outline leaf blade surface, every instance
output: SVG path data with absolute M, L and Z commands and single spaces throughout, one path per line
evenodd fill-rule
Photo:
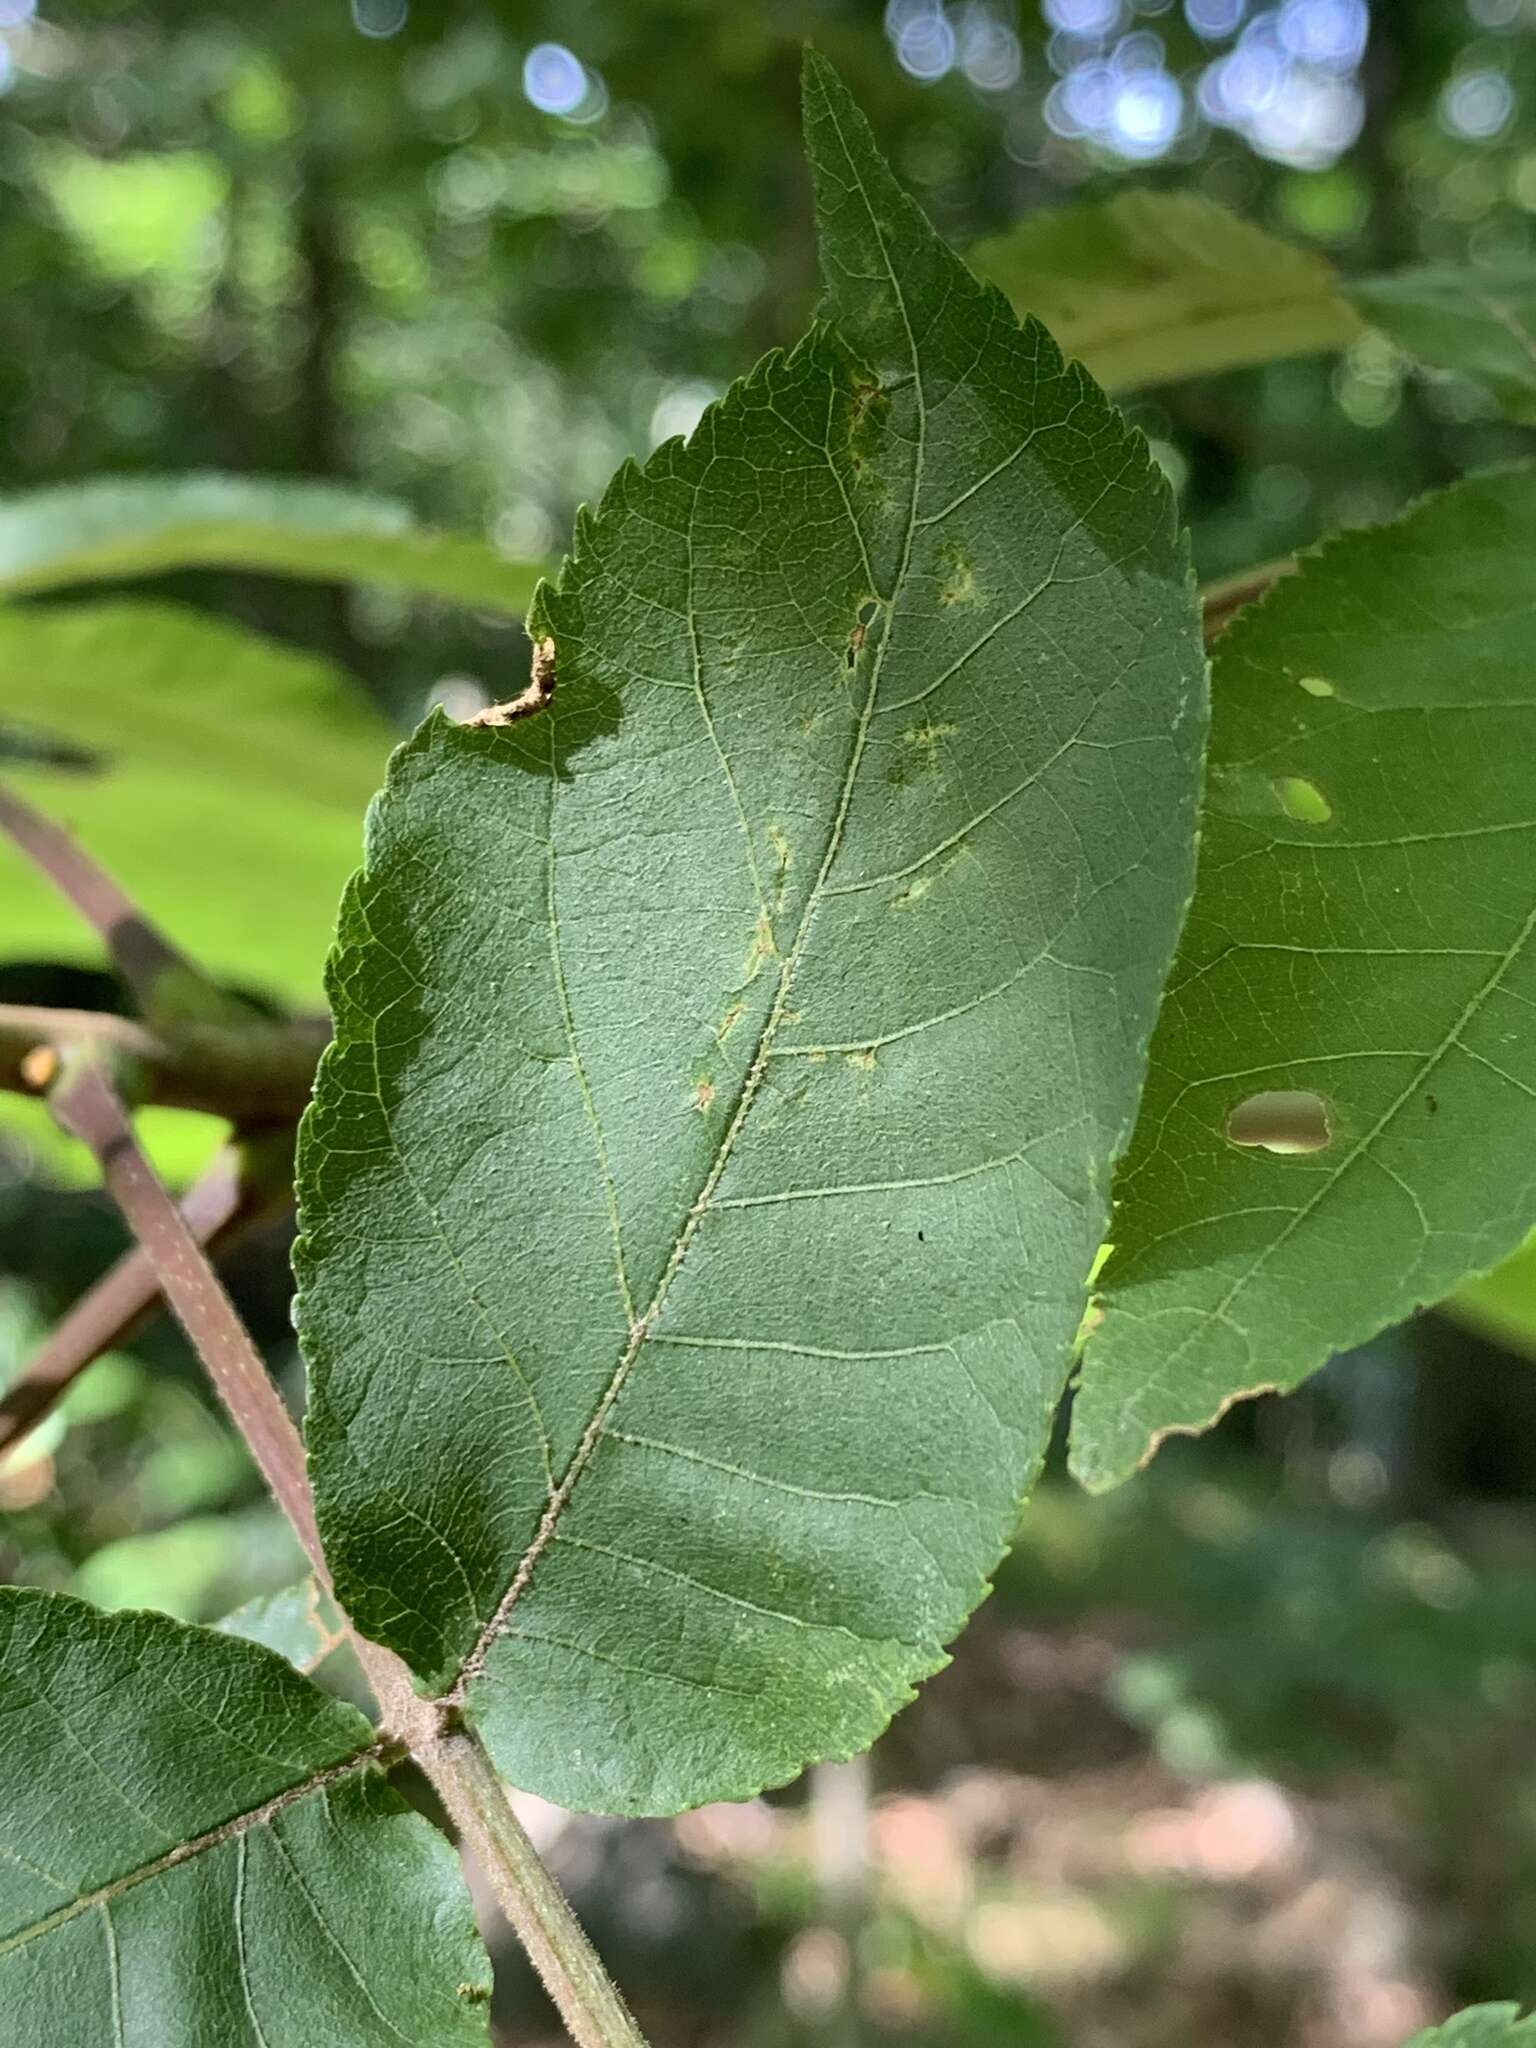
M 1323 1362 L 1512 1252 L 1536 1217 L 1536 1067 L 1527 1012 L 1536 995 L 1536 837 L 1527 770 L 1536 731 L 1529 644 L 1536 467 L 1469 478 L 1384 527 L 1337 536 L 1235 623 L 1215 646 L 1212 741 L 1199 882 L 1156 1035 L 1138 1126 L 1120 1179 L 1100 1325 L 1089 1339 L 1074 1416 L 1074 1469 L 1095 1488 L 1122 1480 L 1167 1432 L 1200 1430 L 1236 1397 L 1295 1385 Z M 1322 1109 L 1326 1142 L 1316 1151 L 1234 1141 L 1229 1120 L 1246 1102 L 1291 1093 Z
M 0 1595 L 0 2025 L 9 2048 L 161 2048 L 168 2041 L 209 2048 L 236 2041 L 289 2047 L 440 2048 L 484 2042 L 489 1972 L 451 1849 L 387 1787 L 373 1762 L 371 1727 L 354 1709 L 324 1696 L 268 1652 L 151 1614 L 104 1615 L 70 1598 L 7 1587 Z
M 338 1033 L 304 1137 L 300 1325 L 315 1379 L 308 1431 L 322 1530 L 348 1611 L 457 1697 L 512 1781 L 570 1805 L 650 1812 L 741 1794 L 871 1740 L 982 1596 L 1048 1434 L 1165 961 L 1185 897 L 1204 681 L 1188 562 L 1149 456 L 1084 377 L 960 266 L 889 177 L 843 88 L 812 59 L 806 110 L 832 327 L 761 366 L 680 443 L 619 475 L 532 624 L 553 646 L 558 680 L 548 710 L 496 732 L 429 724 L 395 759 L 331 968 Z

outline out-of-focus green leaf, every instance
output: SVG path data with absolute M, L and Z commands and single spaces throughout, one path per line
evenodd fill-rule
M 326 1548 L 346 1610 L 439 1690 L 466 1676 L 465 1710 L 512 1781 L 573 1806 L 652 1812 L 742 1794 L 870 1742 L 981 1599 L 1046 1443 L 1106 1216 L 1108 1174 L 1133 1114 L 1149 1026 L 1188 890 L 1205 690 L 1197 603 L 1165 480 L 1087 375 L 966 271 L 895 183 L 836 76 L 812 58 L 805 106 L 831 326 L 765 361 L 681 442 L 621 471 L 533 616 L 560 676 L 548 708 L 497 731 L 430 722 L 394 759 L 330 972 L 338 1025 L 303 1144 L 300 1324 L 313 1372 L 308 1443 Z
M 1441 1306 L 1464 1323 L 1512 1349 L 1536 1357 L 1536 1232 L 1514 1254 L 1488 1273 L 1465 1284 Z
M 288 1525 L 269 1505 L 262 1505 L 239 1512 L 188 1516 L 170 1525 L 120 1537 L 93 1551 L 72 1575 L 71 1590 L 102 1609 L 149 1608 L 186 1620 L 211 1620 L 256 1587 L 284 1584 L 303 1563 Z
M 0 671 L 4 721 L 69 743 L 90 760 L 75 771 L 12 767 L 13 785 L 67 826 L 195 960 L 217 976 L 313 1003 L 342 885 L 355 859 L 358 824 L 394 736 L 331 664 L 187 609 L 127 600 L 71 607 L 0 606 Z M 7 958 L 96 960 L 100 953 L 89 931 L 8 844 L 0 843 L 0 943 Z
M 1198 194 L 1131 190 L 1110 199 L 1037 213 L 971 251 L 972 266 L 1003 288 L 1021 314 L 1034 314 L 1045 322 L 1066 354 L 1079 357 L 1110 390 L 1138 388 L 1275 358 L 1344 346 L 1364 329 L 1340 291 L 1337 274 L 1327 261 L 1264 231 Z
M 1296 1384 L 1328 1358 L 1506 1257 L 1536 1220 L 1536 933 L 1536 677 L 1530 627 L 1536 600 L 1536 467 L 1466 480 L 1384 527 L 1335 537 L 1231 627 L 1216 646 L 1209 776 L 1198 887 L 1158 1028 L 1136 1134 L 1120 1178 L 1100 1326 L 1088 1341 L 1074 1420 L 1074 1469 L 1095 1488 L 1123 1479 L 1166 1432 L 1201 1429 L 1237 1396 Z
M 486 2048 L 489 1969 L 451 1847 L 382 1782 L 370 1726 L 353 1708 L 322 1693 L 266 1649 L 147 1614 L 104 1615 L 63 1596 L 6 1588 L 0 1591 L 0 2031 L 7 2048 L 160 2048 L 242 2042 L 299 2048 Z
M 346 1641 L 345 1625 L 333 1602 L 312 1577 L 243 1604 L 216 1624 L 220 1631 L 264 1645 L 286 1659 L 297 1670 L 309 1675 Z
M 1131 190 L 1111 198 L 1038 213 L 972 250 L 972 265 L 1006 291 L 1018 310 L 1044 319 L 1066 354 L 1079 356 L 1110 389 L 1130 389 L 1344 346 L 1375 324 L 1416 361 L 1461 373 L 1484 385 L 1516 418 L 1536 418 L 1536 264 L 1509 269 L 1413 270 L 1381 279 L 1343 280 L 1324 258 L 1247 222 L 1200 194 Z
M 521 617 L 537 580 L 539 565 L 510 561 L 481 540 L 422 529 L 398 503 L 332 484 L 193 473 L 187 476 L 108 479 L 52 488 L 0 502 L 0 595 L 23 595 L 87 582 L 140 577 L 196 567 L 238 568 L 294 578 L 381 584 L 502 615 Z
M 1406 2048 L 1525 2048 L 1536 2041 L 1536 2013 L 1521 2019 L 1519 2005 L 1511 2003 L 1484 2005 L 1466 2010 L 1440 2025 L 1416 2035 Z
M 1525 264 L 1513 269 L 1413 270 L 1394 276 L 1349 284 L 1348 297 L 1363 316 L 1386 332 L 1407 354 L 1432 367 L 1459 372 L 1486 388 L 1510 416 L 1536 422 L 1536 265 Z

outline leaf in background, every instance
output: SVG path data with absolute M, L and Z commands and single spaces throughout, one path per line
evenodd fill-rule
M 1506 1347 L 1536 1359 L 1536 1232 L 1514 1254 L 1488 1273 L 1468 1282 L 1440 1305 L 1447 1313 Z
M 1108 389 L 1126 390 L 1343 347 L 1376 324 L 1408 355 L 1433 368 L 1457 371 L 1484 385 L 1515 418 L 1536 419 L 1536 264 L 1509 269 L 1414 270 L 1378 279 L 1342 280 L 1326 260 L 1236 216 L 1200 194 L 1131 189 L 1110 199 L 1036 213 L 971 252 L 976 270 L 1002 287 L 1020 312 L 1044 319 L 1067 356 L 1078 356 Z
M 1094 1488 L 1123 1479 L 1167 1431 L 1201 1429 L 1239 1395 L 1295 1385 L 1328 1359 L 1510 1253 L 1536 1218 L 1536 819 L 1532 799 L 1536 706 L 1530 620 L 1536 601 L 1536 467 L 1479 476 L 1422 502 L 1396 523 L 1330 540 L 1216 643 L 1209 779 L 1197 891 L 1157 1031 L 1136 1135 L 1120 1177 L 1100 1325 L 1087 1347 L 1074 1419 L 1074 1468 Z
M 654 1812 L 743 1794 L 872 1740 L 982 1597 L 1045 1445 L 1105 1219 L 1108 1173 L 1132 1116 L 1152 1014 L 1187 893 L 1205 688 L 1198 611 L 1168 492 L 1146 449 L 1085 377 L 950 254 L 892 180 L 841 84 L 810 58 L 806 111 L 832 328 L 766 360 L 681 442 L 619 473 L 533 617 L 559 675 L 548 709 L 494 731 L 431 721 L 394 759 L 330 972 L 338 1028 L 302 1148 L 301 1325 L 314 1376 L 308 1435 L 320 1516 L 342 1603 L 437 1689 L 456 1689 L 510 1780 L 573 1807 Z
M 334 484 L 197 473 L 181 476 L 105 479 L 66 485 L 0 500 L 0 596 L 29 594 L 90 581 L 143 577 L 189 568 L 235 568 L 309 580 L 334 580 L 384 585 L 520 618 L 537 582 L 538 566 L 508 560 L 482 540 L 421 529 L 401 504 Z
M 1432 367 L 1459 372 L 1487 389 L 1511 417 L 1536 423 L 1536 265 L 1526 264 L 1514 269 L 1425 270 L 1352 283 L 1347 287 L 1349 298 L 1365 318 L 1384 330 L 1405 353 Z
M 390 730 L 339 671 L 321 659 L 181 607 L 123 600 L 64 608 L 0 607 L 0 662 L 6 719 L 78 746 L 98 765 L 79 772 L 11 767 L 14 786 L 66 825 L 189 954 L 214 975 L 301 1001 L 315 1000 L 339 891 L 355 860 L 357 823 L 392 743 Z M 6 959 L 97 959 L 94 940 L 75 914 L 6 843 L 0 843 L 0 925 Z
M 217 1622 L 218 1631 L 260 1644 L 282 1657 L 301 1673 L 309 1676 L 346 1642 L 345 1624 L 330 1598 L 313 1578 L 307 1578 L 273 1593 L 252 1598 Z
M 1536 2013 L 1521 2020 L 1519 2005 L 1510 2003 L 1485 2005 L 1466 2010 L 1440 2025 L 1416 2035 L 1406 2048 L 1527 2048 L 1527 2044 L 1536 2044 Z
M 1363 331 L 1328 261 L 1268 233 L 1198 194 L 1130 190 L 1110 199 L 1039 212 L 972 251 L 973 266 L 1004 289 L 1019 311 L 1044 320 L 1067 356 L 1078 356 L 1109 389 L 1139 388 L 1248 364 L 1344 346 Z
M 65 1596 L 0 1589 L 0 2030 L 7 2048 L 162 2048 L 171 2040 L 209 2042 L 259 2041 L 284 2048 L 485 2048 L 489 1971 L 451 1847 L 387 1787 L 373 1758 L 373 1730 L 357 1711 L 321 1693 L 266 1650 L 150 1614 L 103 1615 Z

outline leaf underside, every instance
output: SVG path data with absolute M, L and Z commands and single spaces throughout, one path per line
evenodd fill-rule
M 278 1654 L 304 1675 L 313 1675 L 347 1644 L 346 1627 L 333 1602 L 312 1576 L 269 1594 L 256 1596 L 220 1619 L 215 1625 L 220 1632 L 260 1644 Z
M 770 356 L 680 443 L 620 472 L 530 626 L 556 648 L 551 707 L 497 731 L 430 721 L 392 763 L 330 970 L 337 1029 L 303 1138 L 300 1327 L 314 1377 L 308 1434 L 319 1512 L 341 1599 L 362 1627 L 463 1703 L 511 1781 L 581 1809 L 658 1812 L 747 1793 L 870 1742 L 980 1600 L 1047 1438 L 1189 878 L 1204 676 L 1187 555 L 1156 467 L 1084 374 L 953 258 L 893 182 L 836 77 L 811 59 L 806 106 L 829 316 L 789 357 Z
M 1530 616 L 1536 601 L 1536 467 L 1475 477 L 1423 502 L 1393 524 L 1332 539 L 1216 643 L 1209 775 L 1199 883 L 1155 1037 L 1140 1120 L 1119 1181 L 1101 1324 L 1088 1344 L 1074 1416 L 1074 1469 L 1094 1488 L 1123 1479 L 1167 1431 L 1200 1429 L 1240 1394 L 1293 1387 L 1323 1362 L 1512 1252 L 1536 1217 L 1536 831 L 1529 774 L 1536 743 Z M 1229 1139 L 1228 1118 L 1256 1095 L 1287 1091 L 1309 1099 L 1326 1121 L 1322 1149 L 1285 1153 Z
M 266 1650 L 150 1614 L 105 1615 L 63 1595 L 0 1589 L 0 2038 L 11 2048 L 330 2048 L 485 2048 L 489 1970 L 451 1847 L 386 1786 L 369 1752 L 374 1733 L 356 1710 L 326 1697 Z

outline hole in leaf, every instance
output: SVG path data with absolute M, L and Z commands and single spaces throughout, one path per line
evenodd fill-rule
M 1320 698 L 1332 698 L 1336 693 L 1334 686 L 1324 678 L 1316 676 L 1300 677 L 1300 687 L 1310 695 Z
M 1331 806 L 1315 784 L 1302 777 L 1283 777 L 1275 779 L 1274 788 L 1286 815 L 1300 824 L 1320 825 L 1328 822 L 1333 816 Z
M 1240 1102 L 1229 1114 L 1225 1133 L 1230 1142 L 1241 1146 L 1261 1148 L 1282 1156 L 1309 1154 L 1325 1149 L 1333 1137 L 1323 1099 L 1313 1091 L 1274 1090 L 1257 1093 Z

